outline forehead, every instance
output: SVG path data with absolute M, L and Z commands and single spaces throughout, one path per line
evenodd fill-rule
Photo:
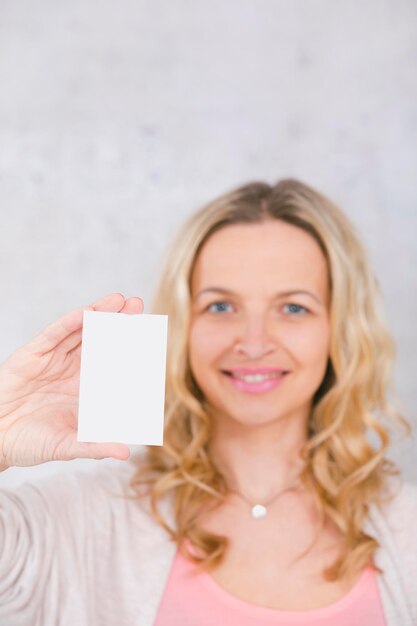
M 222 286 L 233 290 L 250 285 L 252 291 L 269 289 L 298 287 L 313 288 L 323 296 L 327 295 L 328 272 L 326 259 L 317 241 L 308 233 L 300 228 L 279 220 L 267 220 L 258 223 L 230 225 L 214 233 L 204 245 L 197 258 L 192 277 L 192 292 L 212 286 Z

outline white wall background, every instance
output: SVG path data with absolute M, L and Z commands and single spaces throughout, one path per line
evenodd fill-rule
M 355 221 L 370 251 L 384 293 L 388 319 L 398 343 L 397 387 L 407 415 L 413 419 L 417 411 L 417 247 L 415 242 L 417 231 L 417 5 L 415 0 L 373 0 L 342 2 L 331 0 L 165 0 L 71 0 L 1 0 L 0 9 L 0 200 L 1 360 L 60 314 L 116 290 L 150 299 L 160 257 L 175 228 L 201 204 L 239 184 L 259 178 L 273 183 L 282 176 L 298 177 L 335 199 Z M 68 468 L 68 464 L 51 463 L 37 468 L 9 470 L 1 476 L 2 484 L 15 484 L 21 480 Z M 411 441 L 392 452 L 409 479 L 417 481 L 417 442 Z M 73 463 L 91 467 L 93 460 Z

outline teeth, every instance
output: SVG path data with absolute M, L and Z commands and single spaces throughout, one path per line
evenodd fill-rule
M 246 382 L 251 383 L 261 382 L 271 378 L 277 378 L 282 376 L 284 374 L 280 373 L 273 373 L 271 374 L 265 374 L 247 375 L 243 375 L 233 374 L 233 377 L 238 378 Z

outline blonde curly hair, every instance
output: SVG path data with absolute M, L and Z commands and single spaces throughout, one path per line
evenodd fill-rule
M 312 401 L 307 440 L 301 452 L 305 464 L 301 479 L 315 499 L 323 525 L 326 519 L 331 519 L 343 535 L 342 551 L 336 561 L 322 573 L 329 582 L 356 575 L 371 562 L 379 543 L 362 530 L 371 503 L 382 504 L 392 496 L 386 488 L 390 477 L 399 476 L 399 470 L 386 456 L 392 437 L 389 426 L 401 426 L 408 436 L 411 430 L 408 421 L 393 407 L 391 377 L 395 353 L 394 342 L 383 321 L 378 284 L 354 227 L 340 209 L 318 192 L 297 180 L 285 179 L 272 186 L 260 181 L 246 184 L 218 198 L 190 217 L 176 238 L 167 256 L 152 308 L 152 313 L 169 315 L 164 446 L 147 448 L 146 462 L 141 464 L 130 483 L 138 495 L 148 494 L 154 519 L 164 527 L 186 556 L 208 571 L 221 562 L 227 550 L 228 538 L 206 532 L 199 524 L 199 517 L 206 508 L 220 506 L 229 492 L 225 480 L 208 453 L 212 423 L 202 393 L 193 377 L 188 358 L 188 340 L 190 317 L 190 280 L 197 257 L 203 245 L 213 233 L 229 225 L 274 220 L 280 220 L 305 230 L 317 241 L 327 260 L 329 274 L 331 335 L 329 359 L 325 376 Z M 175 525 L 170 525 L 160 510 L 160 502 L 170 495 L 173 500 Z

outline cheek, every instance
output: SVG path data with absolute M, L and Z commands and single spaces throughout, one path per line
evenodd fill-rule
M 216 358 L 220 357 L 227 345 L 228 341 L 225 333 L 218 328 L 214 329 L 207 323 L 196 321 L 191 326 L 189 336 L 189 352 L 190 364 L 194 372 L 203 369 L 206 365 L 210 365 Z
M 330 331 L 329 326 L 327 322 L 322 322 L 315 330 L 315 332 L 311 333 L 310 342 L 310 351 L 311 359 L 326 364 L 329 356 L 330 342 Z
M 300 360 L 300 362 L 308 363 L 327 362 L 329 354 L 329 347 L 330 339 L 329 324 L 325 320 L 320 320 L 313 324 L 298 327 L 293 329 L 295 331 L 288 334 L 286 345 L 289 351 Z

